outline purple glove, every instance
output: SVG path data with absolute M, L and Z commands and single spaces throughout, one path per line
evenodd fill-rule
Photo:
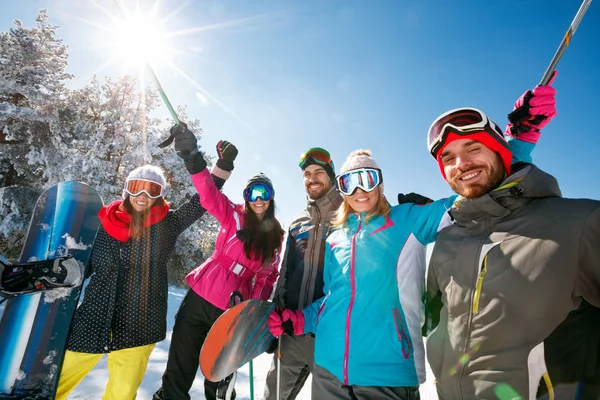
M 550 86 L 553 82 L 557 75 L 557 70 L 554 74 L 546 86 L 539 86 L 532 90 L 527 91 L 515 102 L 513 111 L 508 116 L 510 123 L 506 126 L 505 135 L 513 137 L 518 137 L 520 140 L 536 144 L 541 134 L 541 130 L 557 115 L 555 101 L 556 89 Z
M 294 333 L 296 335 L 301 335 L 304 333 L 304 329 L 305 321 L 303 312 L 300 310 L 295 310 L 285 309 L 282 314 L 282 318 L 284 322 L 290 320 L 292 324 Z
M 284 333 L 283 322 L 281 315 L 279 314 L 277 310 L 272 310 L 270 314 L 269 315 L 268 324 L 269 330 L 274 337 L 278 337 L 282 335 Z

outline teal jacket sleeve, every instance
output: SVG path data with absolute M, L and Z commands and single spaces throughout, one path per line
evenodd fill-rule
M 528 142 L 523 141 L 511 136 L 506 137 L 506 138 L 511 150 L 513 155 L 512 164 L 515 164 L 519 162 L 532 163 L 533 161 L 531 154 L 536 145 L 536 144 Z
M 437 237 L 438 232 L 453 223 L 447 211 L 452 207 L 458 195 L 454 195 L 444 199 L 437 200 L 432 203 L 424 205 L 418 205 L 411 203 L 402 204 L 394 207 L 403 207 L 407 208 L 407 213 L 398 213 L 400 218 L 407 218 L 400 223 L 411 223 L 411 231 L 420 243 L 424 245 L 434 242 Z

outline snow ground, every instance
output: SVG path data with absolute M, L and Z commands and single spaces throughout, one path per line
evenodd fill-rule
M 169 292 L 167 338 L 156 346 L 151 356 L 146 374 L 136 397 L 141 400 L 149 400 L 154 392 L 160 387 L 162 374 L 165 368 L 175 314 L 187 290 L 170 287 Z M 99 363 L 70 395 L 68 400 L 96 400 L 101 398 L 105 386 L 108 379 L 107 357 L 104 357 Z M 254 360 L 254 399 L 262 399 L 264 384 L 272 359 L 271 355 L 263 354 Z M 242 400 L 250 399 L 249 382 L 248 374 L 250 370 L 246 364 L 238 373 L 238 378 L 236 386 L 237 399 Z M 428 367 L 427 382 L 421 386 L 421 400 L 437 400 L 431 372 Z M 203 377 L 199 369 L 190 393 L 191 399 L 203 399 Z M 310 400 L 310 376 L 305 386 L 297 398 L 299 400 Z

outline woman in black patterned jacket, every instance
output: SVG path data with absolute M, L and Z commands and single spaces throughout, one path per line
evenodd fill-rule
M 105 207 L 99 213 L 101 224 L 92 252 L 89 270 L 92 274 L 82 302 L 75 314 L 59 382 L 56 399 L 63 400 L 108 352 L 109 379 L 102 400 L 120 400 L 135 399 L 137 390 L 143 378 L 150 355 L 156 343 L 162 341 L 166 335 L 166 325 L 168 286 L 166 265 L 173 252 L 178 236 L 207 211 L 201 206 L 198 194 L 177 210 L 171 210 L 163 196 L 166 180 L 160 168 L 147 165 L 133 170 L 127 178 L 122 200 L 116 201 Z M 211 174 L 216 184 L 220 189 L 233 168 L 233 160 L 220 159 Z

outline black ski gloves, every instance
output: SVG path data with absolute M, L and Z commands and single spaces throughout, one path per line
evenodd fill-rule
M 220 140 L 216 146 L 218 157 L 216 164 L 216 166 L 226 171 L 232 171 L 234 167 L 234 161 L 238 155 L 238 151 L 236 147 L 231 143 L 224 140 Z
M 195 174 L 200 172 L 208 166 L 204 158 L 198 149 L 196 137 L 187 127 L 183 122 L 182 125 L 175 125 L 170 131 L 174 138 L 174 145 L 177 155 L 184 160 L 186 168 L 187 168 L 190 174 Z
M 419 205 L 423 205 L 428 204 L 433 202 L 433 200 L 429 198 L 413 192 L 410 193 L 405 195 L 406 194 L 400 193 L 398 195 L 398 204 L 411 203 L 413 203 Z

